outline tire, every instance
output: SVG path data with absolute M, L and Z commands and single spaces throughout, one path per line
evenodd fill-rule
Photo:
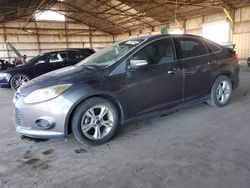
M 95 97 L 87 100 L 80 104 L 73 113 L 72 118 L 72 131 L 75 138 L 82 144 L 86 143 L 90 145 L 100 145 L 105 143 L 109 141 L 115 134 L 118 126 L 119 118 L 118 112 L 114 104 L 107 100 L 99 97 Z
M 26 83 L 30 80 L 28 76 L 23 74 L 18 74 L 16 75 L 15 75 L 11 78 L 10 83 L 11 88 L 15 90 L 16 90 L 22 85 L 25 83 Z
M 211 91 L 210 98 L 207 102 L 209 105 L 217 107 L 222 107 L 226 106 L 229 102 L 231 98 L 233 90 L 232 88 L 232 84 L 231 79 L 226 76 L 219 76 L 215 81 L 214 83 Z

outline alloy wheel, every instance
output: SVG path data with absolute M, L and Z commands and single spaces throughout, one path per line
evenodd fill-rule
M 217 87 L 216 92 L 216 97 L 219 103 L 224 104 L 228 101 L 231 95 L 232 91 L 232 89 L 230 83 L 226 80 L 224 80 L 220 82 Z
M 97 105 L 99 106 L 95 106 L 87 110 L 86 112 L 83 116 L 81 122 L 81 129 L 84 135 L 88 138 L 92 140 L 99 140 L 103 138 L 110 132 L 114 125 L 114 115 L 111 110 L 107 106 L 103 105 Z
M 27 76 L 23 75 L 18 75 L 14 77 L 12 81 L 12 86 L 14 89 L 18 89 L 21 85 L 28 82 L 29 80 L 29 78 Z

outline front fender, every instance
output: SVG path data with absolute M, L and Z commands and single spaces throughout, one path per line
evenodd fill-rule
M 70 95 L 69 94 L 68 96 L 66 91 L 64 95 L 63 93 L 63 96 L 72 102 L 73 102 L 73 104 L 68 113 L 66 118 L 64 127 L 65 129 L 65 138 L 68 134 L 70 129 L 70 125 L 71 119 L 75 109 L 76 109 L 78 105 L 90 98 L 95 97 L 101 97 L 106 99 L 113 103 L 116 106 L 119 113 L 119 120 L 120 124 L 123 124 L 125 119 L 124 116 L 123 108 L 118 99 L 116 96 L 110 93 L 108 93 L 104 91 L 96 91 L 92 88 L 87 85 L 83 86 L 72 92 L 71 90 Z

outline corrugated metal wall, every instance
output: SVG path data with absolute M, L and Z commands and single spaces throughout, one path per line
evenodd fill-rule
M 91 47 L 96 50 L 103 48 L 113 43 L 113 35 L 98 31 L 92 32 L 90 37 L 90 29 L 87 25 L 73 23 L 69 22 L 31 22 L 25 27 L 25 31 L 19 28 L 26 23 L 18 22 L 7 22 L 0 25 L 0 58 L 5 59 L 13 60 L 13 58 L 17 56 L 10 50 L 6 46 L 5 41 L 8 40 L 13 46 L 19 50 L 22 55 L 26 54 L 28 57 L 28 59 L 37 55 L 43 52 L 67 48 L 89 48 Z
M 92 47 L 96 50 L 106 47 L 115 41 L 119 41 L 134 36 L 153 34 L 158 34 L 163 26 L 163 25 L 151 28 L 145 28 L 141 30 L 136 30 L 129 33 L 125 33 L 114 36 L 103 32 L 97 31 L 91 34 L 91 38 L 90 39 L 89 27 L 82 24 L 77 24 L 69 22 L 63 23 L 55 22 L 57 23 L 45 22 L 30 22 L 26 28 L 29 31 L 24 31 L 20 30 L 20 26 L 26 23 L 9 22 L 8 23 L 0 24 L 0 58 L 13 59 L 15 56 L 12 51 L 6 49 L 5 41 L 9 40 L 22 54 L 26 54 L 30 58 L 42 52 L 58 49 L 67 48 L 74 48 L 91 47 L 90 41 L 92 43 Z M 245 59 L 248 57 L 250 49 L 250 6 L 235 10 L 235 22 L 232 40 L 236 45 L 236 49 L 240 59 Z M 208 23 L 212 23 L 219 20 L 223 20 L 227 19 L 226 15 L 222 12 L 220 13 L 191 19 L 179 22 L 188 34 L 202 35 L 202 25 Z M 169 30 L 173 30 L 181 26 L 176 23 L 171 23 L 169 26 Z
M 236 50 L 238 54 L 239 58 L 243 59 L 247 59 L 248 56 L 249 58 L 250 48 L 250 6 L 248 7 L 241 8 L 236 10 L 235 15 L 235 21 L 234 30 L 233 41 L 236 45 Z
M 236 44 L 236 50 L 238 54 L 239 58 L 243 59 L 247 59 L 247 57 L 250 57 L 249 54 L 250 56 L 250 33 L 243 33 L 241 34 L 234 34 L 233 39 L 233 40 Z
M 250 6 L 242 8 L 235 10 L 235 20 L 232 42 L 236 44 L 236 50 L 240 59 L 247 59 L 249 55 L 250 51 Z M 227 17 L 223 11 L 220 13 L 195 18 L 186 20 L 186 22 L 180 22 L 181 26 L 176 23 L 170 23 L 169 26 L 169 30 L 173 30 L 177 28 L 183 27 L 184 28 L 186 33 L 188 34 L 192 34 L 202 36 L 202 28 L 203 24 L 211 23 L 222 20 L 226 20 L 228 18 Z M 161 29 L 164 25 L 156 27 L 153 28 L 140 30 L 131 32 L 130 35 L 127 33 L 120 34 L 115 36 L 115 41 L 118 41 L 131 36 L 138 36 L 144 34 L 148 35 L 153 34 L 159 34 Z

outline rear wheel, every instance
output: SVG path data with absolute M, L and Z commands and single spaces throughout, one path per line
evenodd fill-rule
M 228 77 L 224 76 L 219 76 L 214 83 L 213 87 L 212 88 L 209 101 L 207 103 L 212 106 L 222 107 L 226 106 L 229 102 L 232 95 L 232 83 L 230 79 Z
M 27 83 L 29 80 L 28 76 L 27 76 L 23 74 L 18 74 L 16 75 L 15 75 L 11 78 L 10 83 L 11 88 L 16 90 L 22 85 L 25 83 Z
M 91 98 L 79 105 L 73 114 L 72 121 L 72 131 L 75 138 L 81 143 L 87 143 L 92 145 L 96 145 L 103 144 L 110 140 L 114 136 L 118 126 L 118 113 L 116 107 L 112 103 L 105 99 L 101 98 Z

